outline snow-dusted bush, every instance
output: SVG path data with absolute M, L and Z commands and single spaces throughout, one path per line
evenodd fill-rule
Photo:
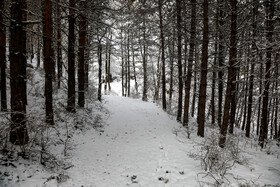
M 196 149 L 195 153 L 190 154 L 190 156 L 200 160 L 201 164 L 201 168 L 205 171 L 198 174 L 198 179 L 200 183 L 207 183 L 207 185 L 211 185 L 216 186 L 227 185 L 231 183 L 226 176 L 232 175 L 230 171 L 234 166 L 236 164 L 245 164 L 247 159 L 243 159 L 240 154 L 241 151 L 238 138 L 233 137 L 229 136 L 229 137 L 224 148 L 219 147 L 218 141 L 219 139 L 219 134 L 213 133 L 204 139 L 199 145 L 199 149 Z M 201 180 L 204 178 L 208 178 L 213 182 L 206 182 Z

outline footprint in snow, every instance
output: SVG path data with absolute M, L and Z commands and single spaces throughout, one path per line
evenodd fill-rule
M 137 177 L 138 176 L 134 175 L 130 177 L 130 179 L 132 183 L 138 183 L 138 181 L 136 181 Z M 129 177 L 129 175 L 126 176 Z
M 169 181 L 170 180 L 162 177 L 157 178 L 159 179 L 157 180 L 162 181 L 165 183 L 168 183 Z

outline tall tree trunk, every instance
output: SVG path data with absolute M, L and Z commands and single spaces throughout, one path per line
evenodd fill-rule
M 37 37 L 38 35 L 37 40 L 38 40 L 37 43 L 37 68 L 39 68 L 41 63 L 41 38 L 40 34 L 41 36 L 40 31 L 40 25 L 42 24 L 38 24 L 37 33 Z
M 160 26 L 160 30 L 161 48 L 161 55 L 162 65 L 161 63 L 162 69 L 162 78 L 161 76 L 162 82 L 162 104 L 163 110 L 166 110 L 166 83 L 165 66 L 165 40 L 163 28 L 163 24 L 162 7 L 162 0 L 159 0 L 158 2 L 159 6 L 159 10 Z
M 53 105 L 53 99 L 52 95 L 53 91 L 52 83 L 53 77 L 53 58 L 52 37 L 53 32 L 52 15 L 52 1 L 50 0 L 45 0 L 41 3 L 43 3 L 43 11 L 44 9 L 43 16 L 43 54 L 44 58 L 45 76 L 45 98 L 46 118 L 46 122 L 49 124 L 53 125 L 54 123 L 53 112 L 53 108 L 52 103 Z
M 143 101 L 147 101 L 148 100 L 147 95 L 148 88 L 147 87 L 148 82 L 147 77 L 148 79 L 147 70 L 147 64 L 146 59 L 147 61 L 146 52 L 146 16 L 144 12 L 143 19 L 143 38 L 144 42 L 143 47 L 143 74 L 144 72 L 143 81 L 143 92 L 142 99 Z
M 128 86 L 127 91 L 127 96 L 130 97 L 130 37 L 129 32 L 128 30 L 127 41 L 127 75 L 128 79 L 126 80 L 128 80 L 127 85 Z
M 223 32 L 224 22 L 224 0 L 219 0 L 219 30 L 218 28 L 219 35 L 218 55 L 219 70 L 218 75 L 218 117 L 218 126 L 221 127 L 222 115 L 223 94 L 223 85 L 224 79 L 223 81 L 224 71 L 224 65 L 225 57 L 224 52 L 225 54 L 224 40 Z
M 231 92 L 230 111 L 229 128 L 229 133 L 232 134 L 233 134 L 234 129 L 234 125 L 237 124 L 238 126 L 238 123 L 236 121 L 237 117 L 236 117 L 237 112 L 236 110 L 238 102 L 238 93 L 239 85 L 237 81 L 237 77 L 239 81 L 240 80 L 239 65 L 240 64 L 236 64 L 232 67 L 234 68 L 233 71 L 232 83 Z M 245 100 L 245 105 L 244 103 L 242 104 L 246 106 L 244 107 L 247 107 L 246 102 Z M 240 57 L 242 57 L 242 52 L 240 52 Z M 245 95 L 247 95 L 246 92 L 245 90 Z M 247 110 L 245 108 L 246 112 Z M 238 62 L 237 60 L 235 61 Z M 243 112 L 246 113 L 245 111 Z M 237 54 L 236 57 L 237 58 Z
M 215 109 L 215 92 L 216 88 L 215 90 L 216 86 L 216 73 L 215 69 L 216 65 L 216 57 L 214 57 L 213 69 L 212 76 L 212 83 L 211 98 L 211 124 L 214 125 L 215 123 L 216 110 Z M 216 46 L 215 49 L 216 51 Z
M 123 42 L 123 30 L 121 30 L 121 61 L 122 71 L 121 75 L 122 83 L 122 96 L 126 95 L 125 94 L 124 89 L 124 73 L 125 69 L 124 64 L 125 66 L 124 57 Z
M 219 20 L 219 9 L 217 5 L 215 17 L 216 21 L 215 22 L 215 26 L 216 32 L 214 36 L 215 37 L 214 54 L 216 56 L 214 56 L 212 72 L 212 82 L 211 99 L 211 124 L 213 125 L 215 124 L 216 112 L 215 105 L 215 101 L 216 83 L 216 79 L 217 73 L 216 68 L 218 67 L 217 64 L 217 58 L 218 42 L 219 44 L 218 38 Z
M 226 96 L 225 100 L 224 111 L 223 120 L 220 132 L 219 147 L 224 147 L 225 145 L 226 137 L 228 126 L 229 118 L 230 106 L 233 82 L 235 68 L 237 53 L 237 4 L 237 0 L 232 0 L 230 1 L 231 9 L 231 25 L 230 44 L 229 67 L 228 68 L 228 80 L 226 90 Z
M 279 68 L 280 58 L 280 54 L 279 51 L 276 55 L 275 64 L 275 78 L 276 76 L 275 88 L 276 90 L 275 91 L 278 95 L 279 93 L 279 88 L 278 88 L 280 79 L 279 74 Z M 275 100 L 275 113 L 274 130 L 275 134 L 274 138 L 277 139 L 279 138 L 280 134 L 278 132 L 278 126 L 277 128 L 278 122 L 278 113 L 279 109 L 278 105 L 279 101 L 279 97 L 276 97 Z
M 62 69 L 62 58 L 61 41 L 61 13 L 60 4 L 60 0 L 57 0 L 56 8 L 57 14 L 57 20 L 56 18 L 57 26 L 57 31 L 56 29 L 57 35 L 57 69 L 58 71 L 57 76 L 57 80 L 58 88 L 62 87 L 61 86 Z
M 189 54 L 188 63 L 187 78 L 185 84 L 185 98 L 184 111 L 183 126 L 188 126 L 189 114 L 190 96 L 191 83 L 193 67 L 194 55 L 195 46 L 196 32 L 196 0 L 191 0 L 191 32 L 190 41 Z
M 85 88 L 87 91 L 89 84 L 89 67 L 90 51 L 90 41 L 88 32 L 86 32 L 86 39 L 85 54 Z M 87 3 L 86 1 L 86 5 L 87 7 Z
M 257 50 L 256 45 L 256 33 L 257 29 L 256 18 L 257 13 L 258 5 L 257 3 L 254 3 L 253 8 L 252 32 L 252 42 L 251 46 L 252 50 L 252 57 L 250 74 L 249 83 L 249 88 L 248 107 L 248 114 L 246 126 L 246 137 L 250 137 L 251 118 L 252 114 L 253 97 L 254 79 L 254 66 L 255 66 Z
M 152 64 L 152 68 L 151 66 L 152 72 L 153 82 L 155 93 L 154 91 L 154 95 L 153 102 L 158 102 L 159 94 L 159 89 L 158 87 L 159 83 L 158 85 L 159 78 L 158 80 L 159 76 L 158 78 L 159 69 L 158 68 L 160 60 L 160 54 L 158 57 L 157 63 L 157 67 L 155 71 L 155 67 L 153 62 Z
M 231 107 L 230 112 L 230 116 L 229 133 L 232 134 L 233 134 L 235 121 L 236 115 L 236 105 L 237 101 L 235 100 L 237 100 L 236 96 L 237 90 L 237 85 L 236 81 L 237 73 L 236 63 L 233 68 L 234 68 L 233 72 L 234 72 L 232 79 L 231 95 L 232 93 L 230 100 L 231 98 L 230 104 L 231 102 L 230 107 Z
M 177 45 L 178 55 L 177 60 L 178 58 L 178 74 L 179 86 L 178 95 L 179 93 L 178 100 L 178 106 L 177 117 L 177 121 L 181 122 L 182 114 L 182 106 L 183 88 L 182 71 L 182 42 L 181 44 L 182 36 L 182 24 L 181 9 L 182 7 L 181 0 L 176 0 L 177 18 L 177 40 L 178 44 Z
M 183 66 L 183 73 L 182 77 L 183 85 L 183 89 L 185 89 L 186 85 L 187 68 L 188 56 L 188 44 L 189 40 L 188 35 L 188 22 L 185 18 L 182 22 L 183 26 L 183 30 L 182 35 L 184 41 L 183 48 L 184 57 L 181 58 L 184 59 Z M 182 16 L 184 19 L 187 15 L 187 6 L 188 2 L 186 1 L 182 1 L 183 6 L 182 7 Z M 183 114 L 184 116 L 184 112 L 183 110 Z M 183 115 L 183 119 L 184 121 L 184 117 Z M 182 97 L 184 97 L 183 94 Z M 184 111 L 184 108 L 183 109 Z
M 169 91 L 169 103 L 171 109 L 172 100 L 173 92 L 173 79 L 174 75 L 173 77 L 174 67 L 174 58 L 173 54 L 174 56 L 175 46 L 175 41 L 173 40 L 172 39 L 172 43 L 173 44 L 169 45 L 169 49 L 170 63 L 170 73 L 169 77 L 170 75 Z
M 98 85 L 98 99 L 101 103 L 101 97 L 102 81 L 102 47 L 101 40 L 99 40 L 98 47 L 98 63 L 99 67 L 98 80 L 99 78 Z
M 85 14 L 86 6 L 86 2 L 84 1 L 80 1 L 81 13 L 79 27 L 79 50 L 78 69 L 78 104 L 80 107 L 84 107 L 85 103 L 85 61 L 85 55 L 86 37 L 86 12 Z
M 11 9 L 10 35 L 11 33 L 10 42 L 10 76 L 11 98 L 11 121 L 10 142 L 14 144 L 25 145 L 29 140 L 29 138 L 26 126 L 26 114 L 25 95 L 26 81 L 24 80 L 25 76 L 26 68 L 26 58 L 24 57 L 25 53 L 25 42 L 23 42 L 22 36 L 24 35 L 22 17 L 23 19 L 23 12 L 25 0 L 12 0 Z
M 128 61 L 127 56 L 127 50 L 126 52 L 127 46 L 127 42 L 125 42 L 125 49 L 124 47 L 125 51 L 125 64 L 124 69 L 125 67 L 124 71 L 125 75 L 125 81 L 124 85 L 125 93 L 125 97 L 127 97 L 128 85 L 128 63 L 127 59 Z
M 75 112 L 75 53 L 74 49 L 75 43 L 75 0 L 69 0 L 69 10 L 68 23 L 69 21 L 68 30 L 68 75 L 68 94 L 67 107 L 67 111 L 71 112 Z
M 0 11 L 1 9 L 0 18 L 0 58 L 1 76 L 1 111 L 7 111 L 7 103 L 6 86 L 6 26 L 3 24 L 1 23 L 4 23 L 3 13 L 4 11 L 4 1 L 1 1 L 0 4 Z
M 112 80 L 110 79 L 112 79 L 111 74 L 111 42 L 109 44 L 108 55 L 108 65 L 107 69 L 108 73 L 108 82 L 107 80 L 109 91 L 111 91 L 111 84 L 110 84 Z M 112 39 L 112 34 L 110 40 L 110 42 Z
M 132 51 L 133 65 L 133 71 L 134 75 L 135 85 L 136 95 L 138 95 L 138 86 L 136 74 L 135 58 L 134 51 L 134 47 L 132 47 Z
M 259 96 L 260 94 L 258 101 L 258 110 L 257 123 L 257 127 L 256 134 L 259 135 L 260 129 L 261 117 L 261 113 L 262 97 L 261 97 L 263 89 L 263 66 L 261 62 L 260 65 L 260 74 L 259 78 L 260 76 L 259 83 Z M 260 61 L 262 61 L 262 55 L 260 52 Z
M 32 35 L 30 35 L 30 61 L 31 65 L 34 57 L 34 39 Z
M 274 106 L 273 100 L 275 99 L 271 98 L 269 100 L 268 110 L 269 108 L 268 113 L 268 121 L 269 119 L 268 123 L 270 123 L 270 137 L 268 138 L 272 139 L 273 137 L 274 124 L 273 123 L 275 119 L 274 118 L 275 104 Z M 275 84 L 273 83 L 272 82 L 272 87 L 271 89 L 273 92 Z
M 194 86 L 193 90 L 192 103 L 192 107 L 191 116 L 194 117 L 195 110 L 196 100 L 197 84 L 197 70 L 196 66 L 192 69 L 194 69 L 194 75 L 193 80 L 194 78 L 194 84 L 193 82 Z M 197 63 L 199 58 L 198 51 L 198 47 L 199 46 L 195 45 L 195 64 Z
M 25 24 L 23 24 L 23 31 L 22 36 L 21 38 L 23 43 L 24 49 L 24 54 L 23 56 L 25 65 L 26 67 L 27 61 L 27 34 L 26 29 L 27 31 L 26 27 L 27 28 Z M 22 3 L 23 7 L 22 16 L 22 20 L 23 22 L 27 21 L 27 4 L 26 0 L 23 0 Z M 24 102 L 26 106 L 27 104 L 27 84 L 26 82 L 24 85 L 25 92 L 24 90 Z M 27 80 L 27 75 L 26 68 L 23 69 L 24 73 L 24 77 L 25 83 Z M 27 107 L 23 108 L 26 109 L 26 108 Z
M 267 41 L 266 56 L 266 60 L 265 77 L 264 84 L 263 101 L 262 110 L 261 125 L 260 130 L 259 143 L 262 148 L 264 147 L 264 143 L 267 138 L 268 130 L 268 110 L 269 90 L 271 73 L 270 72 L 272 57 L 272 52 L 273 48 L 272 47 L 273 37 L 274 24 L 273 26 L 274 6 L 274 0 L 266 0 L 265 2 L 266 16 L 266 37 Z
M 105 95 L 107 93 L 107 89 L 108 77 L 108 40 L 107 40 L 105 52 L 105 81 L 104 79 L 105 83 L 104 85 L 104 89 Z
M 248 137 L 249 139 L 250 133 L 251 120 L 252 112 L 253 96 L 253 88 L 254 72 L 254 62 L 252 62 L 250 71 L 249 86 L 248 104 L 247 120 L 246 125 L 246 137 Z
M 242 123 L 242 127 L 241 128 L 243 132 L 245 129 L 245 124 L 247 116 L 247 101 L 248 85 L 247 86 L 248 78 L 248 71 L 249 71 L 247 67 L 245 67 L 245 75 L 246 79 L 244 81 L 244 90 L 243 88 L 244 92 L 244 104 L 243 102 L 244 108 L 243 119 Z
M 198 136 L 204 137 L 204 133 L 205 113 L 206 98 L 207 80 L 207 74 L 208 54 L 208 45 L 209 41 L 208 32 L 208 2 L 209 1 L 205 0 L 203 2 L 203 38 L 202 53 L 201 72 L 200 88 L 199 93 L 199 98 L 198 107 L 199 105 L 198 112 L 198 116 L 199 116 L 197 120 L 198 124 L 198 133 L 197 131 Z
M 161 58 L 160 52 L 161 54 L 161 48 L 159 48 L 159 53 L 157 62 L 156 73 L 156 80 L 154 75 L 153 77 L 154 77 L 155 92 L 154 101 L 157 102 L 158 102 L 159 98 L 160 87 L 161 83 L 161 69 L 160 64 L 161 66 L 160 62 Z M 154 66 L 152 66 L 153 68 L 153 75 L 155 71 L 154 70 Z

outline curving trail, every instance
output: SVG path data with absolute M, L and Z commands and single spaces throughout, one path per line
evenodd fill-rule
M 201 168 L 200 161 L 190 157 L 190 153 L 200 152 L 200 148 L 195 142 L 202 142 L 205 140 L 196 136 L 195 130 L 192 129 L 191 140 L 187 139 L 185 133 L 176 121 L 160 108 L 153 103 L 144 102 L 138 99 L 134 99 L 116 96 L 116 95 L 105 96 L 105 105 L 110 114 L 102 133 L 96 131 L 92 129 L 87 131 L 84 135 L 75 135 L 75 139 L 77 146 L 72 152 L 71 162 L 75 166 L 64 172 L 71 177 L 65 182 L 58 186 L 111 187 L 139 186 L 146 187 L 193 187 L 200 186 L 202 180 L 213 184 L 215 181 L 210 176 L 204 177 L 206 173 Z M 226 176 L 232 186 L 237 186 L 241 183 L 260 184 L 273 184 L 280 185 L 279 175 L 280 167 L 279 158 L 275 155 L 267 155 L 265 151 L 256 150 L 248 145 L 244 141 L 239 144 L 243 147 L 240 156 L 245 158 L 247 163 L 234 165 L 228 172 Z M 207 134 L 211 133 L 208 127 Z M 263 161 L 269 159 L 269 163 Z
M 175 128 L 179 128 L 178 123 L 174 120 L 170 119 L 168 115 L 153 103 L 149 103 L 136 99 L 125 98 L 117 96 L 105 96 L 106 107 L 110 111 L 110 116 L 105 127 L 104 131 L 101 135 L 94 132 L 87 132 L 83 138 L 85 140 L 83 144 L 78 146 L 73 156 L 72 162 L 76 166 L 68 170 L 71 177 L 67 182 L 62 184 L 64 186 L 76 186 L 78 185 L 102 187 L 109 186 L 119 187 L 126 186 L 149 186 L 153 187 L 160 186 L 197 186 L 196 175 L 200 170 L 200 163 L 188 157 L 188 145 L 182 142 L 178 141 L 178 137 L 173 132 Z

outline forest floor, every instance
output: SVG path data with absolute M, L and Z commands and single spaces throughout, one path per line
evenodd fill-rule
M 274 142 L 269 143 L 266 149 L 261 150 L 254 139 L 246 139 L 241 135 L 232 137 L 232 146 L 236 148 L 230 152 L 228 148 L 224 152 L 215 145 L 217 138 L 217 129 L 206 127 L 206 138 L 200 138 L 196 136 L 196 127 L 194 122 L 189 131 L 190 139 L 188 137 L 188 132 L 177 122 L 173 116 L 169 115 L 154 103 L 144 102 L 139 99 L 127 98 L 118 96 L 117 91 L 112 91 L 110 95 L 105 95 L 103 103 L 103 113 L 100 117 L 104 126 L 97 128 L 86 128 L 86 130 L 69 130 L 69 145 L 65 155 L 65 147 L 51 145 L 50 149 L 61 159 L 65 161 L 64 167 L 48 169 L 44 167 L 36 161 L 32 162 L 22 159 L 13 162 L 15 167 L 9 166 L 0 166 L 0 186 L 21 186 L 25 187 L 40 186 L 72 186 L 111 187 L 138 186 L 151 187 L 218 186 L 238 186 L 242 184 L 250 186 L 280 186 L 280 152 Z M 227 155 L 228 151 L 236 157 L 220 157 L 220 155 Z M 94 105 L 89 105 L 95 113 Z M 216 158 L 222 158 L 219 160 L 212 160 Z M 213 158 L 213 154 L 218 157 Z M 237 130 L 236 134 L 240 134 Z

